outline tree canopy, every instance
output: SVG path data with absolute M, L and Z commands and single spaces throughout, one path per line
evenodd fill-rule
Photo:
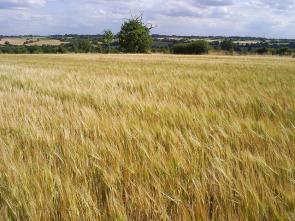
M 137 17 L 133 17 L 124 22 L 118 35 L 120 48 L 124 51 L 122 52 L 131 53 L 147 53 L 150 49 L 153 41 L 151 36 L 150 35 L 150 31 L 153 27 L 143 23 L 142 19 L 142 15 Z

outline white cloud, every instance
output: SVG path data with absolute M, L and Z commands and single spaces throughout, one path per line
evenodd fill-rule
M 123 20 L 133 14 L 144 12 L 144 17 L 146 21 L 151 21 L 159 27 L 153 31 L 157 33 L 189 35 L 193 34 L 198 35 L 244 35 L 294 38 L 295 34 L 295 26 L 294 22 L 295 18 L 294 10 L 295 0 L 183 0 L 74 0 L 0 0 L 0 24 L 2 28 L 2 34 L 45 34 L 68 33 L 100 33 L 103 29 L 108 28 L 118 31 Z M 27 10 L 17 10 L 21 8 Z
M 24 8 L 37 7 L 44 6 L 46 2 L 46 0 L 1 0 L 0 3 L 0 9 L 17 9 Z

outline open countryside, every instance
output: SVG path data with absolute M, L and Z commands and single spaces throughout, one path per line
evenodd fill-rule
M 295 221 L 295 0 L 277 1 L 253 0 L 156 0 L 131 0 L 125 1 L 83 0 L 68 1 L 46 0 L 6 0 L 0 3 L 0 221 L 205 221 Z

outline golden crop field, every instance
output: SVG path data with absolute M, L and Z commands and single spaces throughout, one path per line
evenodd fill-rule
M 19 38 L 15 37 L 13 38 L 6 38 L 0 39 L 0 45 L 4 45 L 7 41 L 8 42 L 13 45 L 22 46 L 20 45 L 35 46 L 33 45 L 41 46 L 45 45 L 54 46 L 58 46 L 62 44 L 66 43 L 68 42 L 61 42 L 60 40 L 43 38 L 42 37 L 38 38 Z M 31 41 L 33 42 L 29 43 L 26 44 L 27 41 Z
M 0 45 L 3 45 L 7 42 L 11 43 L 10 44 L 19 46 L 24 44 L 26 42 L 26 38 L 20 38 L 16 37 L 14 38 L 4 38 L 0 39 Z
M 64 42 L 59 41 L 61 40 L 49 39 L 42 39 L 41 40 L 34 42 L 26 44 L 29 46 L 35 45 L 40 46 L 46 45 L 53 46 L 58 46 L 62 44 Z
M 295 59 L 271 57 L 175 56 L 169 55 L 0 55 L 0 220 L 149 220 L 295 220 Z

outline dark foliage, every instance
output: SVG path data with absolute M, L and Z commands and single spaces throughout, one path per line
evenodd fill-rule
M 256 53 L 261 54 L 259 55 L 266 54 L 269 52 L 269 49 L 265 47 L 261 48 L 256 49 Z
M 184 43 L 176 44 L 173 48 L 173 53 L 176 54 L 204 54 L 208 53 L 209 49 L 209 45 L 207 41 L 202 40 L 198 40 L 190 43 Z
M 232 40 L 230 39 L 224 39 L 221 43 L 220 45 L 221 49 L 225 51 L 230 51 L 231 53 L 234 49 L 234 44 Z

